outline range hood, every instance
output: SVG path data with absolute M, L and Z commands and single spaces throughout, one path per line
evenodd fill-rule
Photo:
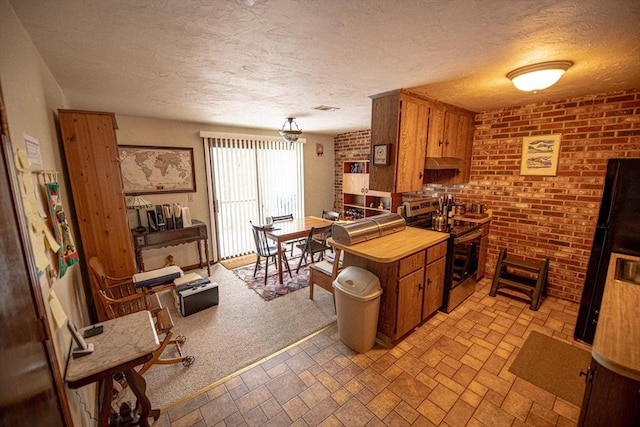
M 460 169 L 465 167 L 466 163 L 464 159 L 453 157 L 427 157 L 425 160 L 425 169 L 432 170 Z

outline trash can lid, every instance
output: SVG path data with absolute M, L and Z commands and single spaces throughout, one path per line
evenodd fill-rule
M 382 292 L 379 278 L 371 272 L 360 267 L 349 266 L 342 270 L 333 282 L 333 287 L 345 293 L 358 300 L 365 301 L 378 297 Z

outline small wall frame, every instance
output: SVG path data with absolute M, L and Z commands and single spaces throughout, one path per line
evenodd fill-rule
M 557 172 L 559 157 L 561 138 L 561 134 L 551 134 L 547 135 L 540 135 L 523 137 L 520 175 L 525 176 L 556 176 Z

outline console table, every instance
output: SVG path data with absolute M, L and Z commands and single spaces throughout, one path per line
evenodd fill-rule
M 138 271 L 144 271 L 144 264 L 142 256 L 142 251 L 146 249 L 166 247 L 192 242 L 196 242 L 200 268 L 203 268 L 203 263 L 200 242 L 203 242 L 204 249 L 208 274 L 210 275 L 210 265 L 208 245 L 208 236 L 206 224 L 198 220 L 192 220 L 192 227 L 187 227 L 156 232 L 146 232 L 139 233 L 132 230 L 136 262 Z

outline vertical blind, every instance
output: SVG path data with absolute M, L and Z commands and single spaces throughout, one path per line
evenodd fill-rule
M 304 216 L 302 143 L 292 144 L 283 140 L 256 136 L 222 135 L 205 138 L 210 152 L 210 166 L 214 203 L 214 214 L 219 258 L 224 259 L 255 252 L 255 248 L 250 223 L 263 225 L 266 217 L 291 213 L 296 217 Z

